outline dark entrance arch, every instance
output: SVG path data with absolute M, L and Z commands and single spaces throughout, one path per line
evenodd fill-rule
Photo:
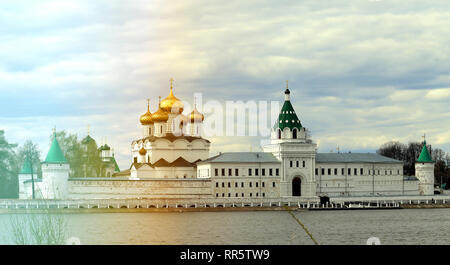
M 299 177 L 295 177 L 294 179 L 293 177 L 292 184 L 292 196 L 301 196 L 301 179 Z

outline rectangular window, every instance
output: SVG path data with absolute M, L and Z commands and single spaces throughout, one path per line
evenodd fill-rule
M 348 168 L 348 175 L 351 175 L 351 168 Z
M 219 187 L 219 183 L 217 181 L 216 183 L 216 187 Z
M 258 182 L 255 182 L 255 186 L 258 187 Z
M 218 169 L 216 167 L 215 172 L 215 176 L 218 176 Z
M 400 175 L 400 171 L 399 169 L 397 174 Z
M 290 167 L 293 167 L 293 161 L 290 161 Z
M 238 184 L 239 183 L 235 182 L 235 186 L 237 189 L 238 185 Z
M 252 176 L 252 170 L 250 167 L 248 170 L 248 175 L 251 176 Z
M 275 181 L 274 183 L 273 181 L 273 187 L 277 186 L 276 185 Z
M 299 167 L 299 161 L 296 161 L 296 167 Z
M 252 193 L 250 193 L 249 196 L 252 197 Z
M 360 170 L 360 175 L 364 175 L 363 174 L 364 171 L 362 167 Z
M 232 169 L 228 169 L 228 176 L 232 176 Z
M 222 187 L 225 187 L 225 183 L 223 181 L 222 183 Z
M 222 167 L 221 172 L 222 176 L 225 176 L 225 169 L 223 168 Z
M 216 193 L 216 197 L 219 197 L 219 195 L 220 194 Z
M 255 170 L 255 176 L 259 176 L 259 170 L 257 167 Z
M 231 197 L 231 195 L 232 194 L 228 193 L 228 197 Z
M 318 175 L 318 168 L 315 168 L 315 175 Z
M 262 187 L 265 187 L 265 182 L 262 182 Z
M 328 168 L 328 175 L 331 175 L 331 168 Z
M 235 171 L 235 176 L 239 176 L 239 169 L 236 168 Z
M 231 185 L 231 184 L 232 183 L 228 182 L 228 186 L 230 189 Z
M 241 185 L 242 189 L 244 186 L 244 182 L 242 182 Z
M 343 167 L 341 170 L 341 175 L 344 175 L 345 174 L 344 169 Z
M 236 192 L 235 197 L 238 197 L 238 193 L 237 194 Z
M 325 175 L 325 169 L 323 167 L 321 170 L 321 174 L 324 175 Z
M 337 175 L 338 173 L 338 169 L 336 167 L 334 170 L 334 175 Z
M 225 195 L 226 194 L 222 193 L 222 197 L 225 197 Z
M 279 176 L 279 168 L 276 168 L 276 176 Z
M 241 197 L 244 197 L 244 193 L 240 194 L 243 196 Z
M 354 168 L 354 175 L 357 175 L 357 168 Z
M 262 197 L 265 197 L 265 193 L 261 194 L 264 196 Z
M 273 170 L 271 167 L 269 170 L 269 176 L 272 176 L 273 174 Z
M 303 163 L 303 168 L 305 168 L 305 161 L 301 162 Z
M 262 171 L 262 176 L 265 176 L 265 168 L 263 168 Z

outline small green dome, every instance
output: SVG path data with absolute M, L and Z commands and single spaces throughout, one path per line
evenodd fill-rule
M 56 137 L 56 133 L 54 133 L 54 135 L 52 143 L 49 151 L 44 162 L 42 163 L 47 163 L 51 164 L 51 163 L 55 164 L 59 164 L 68 163 L 61 149 Z
M 274 126 L 274 129 L 280 128 L 282 130 L 287 127 L 291 129 L 296 128 L 299 130 L 303 127 L 299 119 L 296 114 L 294 109 L 289 99 L 286 99 L 279 114 L 278 118 Z M 289 89 L 286 89 L 285 94 L 289 96 L 290 92 Z

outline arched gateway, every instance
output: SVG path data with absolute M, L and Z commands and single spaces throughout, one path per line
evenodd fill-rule
M 294 179 L 293 177 L 292 184 L 292 196 L 301 196 L 301 179 L 299 177 L 295 177 Z

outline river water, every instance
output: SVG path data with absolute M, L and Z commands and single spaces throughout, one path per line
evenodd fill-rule
M 82 244 L 239 244 L 314 244 L 311 239 L 297 222 L 288 212 L 280 211 L 256 211 L 252 212 L 196 212 L 174 213 L 141 213 L 63 214 L 68 224 L 67 229 L 69 236 L 78 238 Z M 366 244 L 368 238 L 373 237 L 379 238 L 382 244 L 450 244 L 450 209 L 401 209 L 399 210 L 362 210 L 340 211 L 307 211 L 295 212 L 295 216 L 302 222 L 319 244 Z M 0 244 L 11 244 L 10 224 L 11 216 L 6 214 L 0 214 Z

